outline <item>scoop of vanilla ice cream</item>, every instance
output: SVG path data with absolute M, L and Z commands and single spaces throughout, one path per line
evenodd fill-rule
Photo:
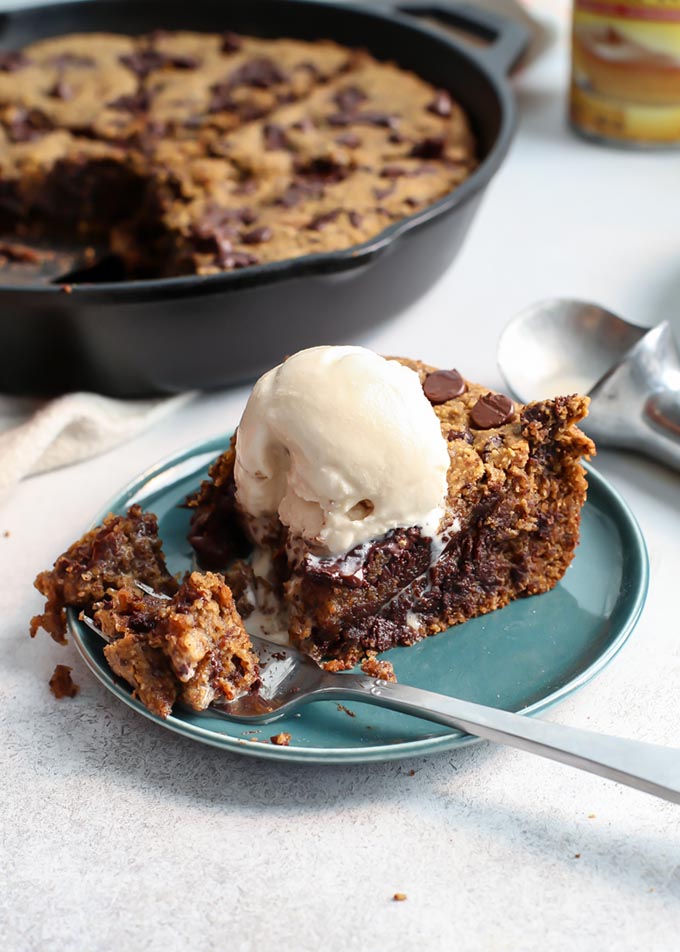
M 301 351 L 264 375 L 255 385 L 237 432 L 235 474 L 237 499 L 244 512 L 255 519 L 278 513 L 281 522 L 325 555 L 339 555 L 394 528 L 420 526 L 424 535 L 434 536 L 441 520 L 447 488 L 448 451 L 437 416 L 424 393 L 417 373 L 362 347 L 322 346 Z

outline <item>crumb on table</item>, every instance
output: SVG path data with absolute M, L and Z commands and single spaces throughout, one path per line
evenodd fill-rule
M 398 902 L 402 902 L 406 900 L 408 896 L 404 893 L 400 892 L 396 892 L 393 896 L 393 901 Z
M 58 663 L 49 681 L 49 687 L 56 699 L 61 699 L 65 697 L 73 698 L 78 694 L 80 689 L 78 685 L 74 683 L 71 677 L 72 668 Z

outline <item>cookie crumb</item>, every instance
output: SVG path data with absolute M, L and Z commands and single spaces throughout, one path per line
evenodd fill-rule
M 408 774 L 411 777 L 415 775 L 415 770 L 413 769 L 411 769 Z
M 291 734 L 286 732 L 282 732 L 272 736 L 270 739 L 272 744 L 279 746 L 289 746 L 291 741 Z
M 337 710 L 346 713 L 349 717 L 356 718 L 356 713 L 348 708 L 341 704 L 337 704 Z
M 588 815 L 588 819 L 592 819 L 596 818 L 596 814 L 592 813 L 591 813 L 589 814 Z
M 9 538 L 11 534 L 10 531 L 11 530 L 4 530 L 3 535 L 4 538 Z
M 397 680 L 392 664 L 386 661 L 379 661 L 374 657 L 368 657 L 362 662 L 361 667 L 362 672 L 370 677 L 387 681 L 396 682 Z
M 407 900 L 407 896 L 405 893 L 397 892 L 392 897 L 393 901 L 398 902 L 402 902 Z
M 325 670 L 331 673 L 336 673 L 347 670 L 353 667 L 353 660 L 337 659 L 333 659 L 328 661 L 322 662 L 321 667 Z
M 58 663 L 49 681 L 49 686 L 55 698 L 60 699 L 67 697 L 73 698 L 78 694 L 80 689 L 78 685 L 74 683 L 71 677 L 72 668 Z
M 575 859 L 579 859 L 581 858 L 581 854 L 580 853 L 577 853 L 573 855 Z

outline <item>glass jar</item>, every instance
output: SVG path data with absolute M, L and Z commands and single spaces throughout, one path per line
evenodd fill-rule
M 680 0 L 574 0 L 572 39 L 572 65 L 570 99 L 570 122 L 577 131 L 598 141 L 635 146 L 680 145 Z

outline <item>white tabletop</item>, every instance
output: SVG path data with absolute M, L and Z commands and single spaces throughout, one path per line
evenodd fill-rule
M 220 949 L 335 950 L 598 950 L 677 950 L 680 919 L 680 814 L 677 807 L 569 768 L 490 744 L 402 763 L 319 767 L 262 762 L 207 748 L 170 734 L 124 707 L 91 677 L 71 647 L 62 649 L 43 635 L 30 642 L 26 625 L 41 602 L 31 583 L 123 483 L 160 457 L 235 425 L 247 393 L 241 391 L 202 397 L 136 441 L 85 464 L 26 481 L 0 511 L 1 660 L 0 771 L 2 842 L 0 849 L 0 934 L 5 952 Z M 564 127 L 566 56 L 562 42 L 516 82 L 522 122 L 512 152 L 491 187 L 461 255 L 440 283 L 411 310 L 363 341 L 381 352 L 406 354 L 457 367 L 469 377 L 500 387 L 495 361 L 495 340 L 508 317 L 531 300 L 562 294 L 598 300 L 641 324 L 669 316 L 680 330 L 679 155 L 643 154 L 588 145 Z M 645 461 L 602 450 L 595 464 L 628 499 L 646 535 L 652 566 L 651 592 L 643 617 L 626 649 L 596 681 L 545 716 L 563 723 L 680 747 L 680 651 L 676 607 L 680 498 L 678 476 Z M 81 692 L 75 700 L 55 701 L 46 683 L 57 662 L 72 664 Z M 395 891 L 408 894 L 405 903 L 392 902 Z

